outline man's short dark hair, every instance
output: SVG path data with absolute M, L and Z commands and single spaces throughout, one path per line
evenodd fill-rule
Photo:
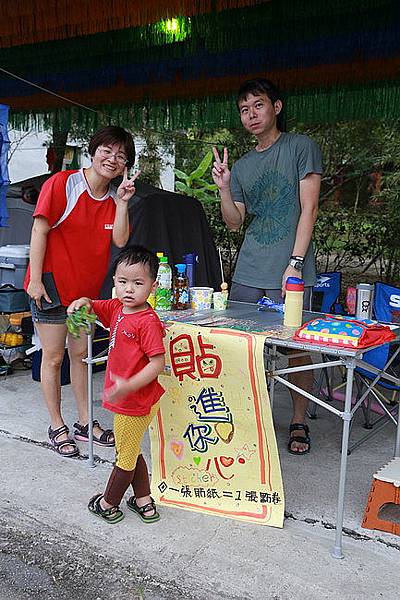
M 116 144 L 123 145 L 127 158 L 127 166 L 128 168 L 132 167 L 135 161 L 135 149 L 133 137 L 130 133 L 121 127 L 113 126 L 107 126 L 98 130 L 90 139 L 88 149 L 90 156 L 93 157 L 98 147 L 103 145 L 106 146 Z
M 273 105 L 279 99 L 283 104 L 283 96 L 281 92 L 269 79 L 263 78 L 258 78 L 244 81 L 238 91 L 237 99 L 236 103 L 239 110 L 239 102 L 247 99 L 248 95 L 259 96 L 264 93 L 270 100 Z M 277 126 L 280 131 L 284 131 L 284 119 L 283 108 L 277 116 Z
M 118 255 L 113 266 L 113 274 L 114 276 L 118 265 L 123 263 L 129 265 L 138 264 L 147 265 L 148 267 L 151 278 L 155 281 L 157 277 L 159 262 L 159 260 L 156 254 L 142 246 L 138 245 L 131 245 L 122 250 Z

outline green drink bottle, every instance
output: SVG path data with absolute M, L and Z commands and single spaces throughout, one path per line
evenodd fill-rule
M 167 261 L 169 261 L 165 255 L 159 258 L 160 262 L 157 277 L 158 286 L 155 293 L 155 309 L 160 311 L 167 310 L 171 310 L 172 280 L 172 271 Z

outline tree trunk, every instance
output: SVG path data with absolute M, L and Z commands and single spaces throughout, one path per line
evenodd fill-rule
M 53 139 L 52 146 L 55 153 L 54 157 L 54 161 L 49 166 L 49 171 L 53 174 L 62 170 L 63 162 L 67 141 L 69 131 L 61 128 L 58 122 L 57 118 L 55 118 L 52 129 L 53 135 Z

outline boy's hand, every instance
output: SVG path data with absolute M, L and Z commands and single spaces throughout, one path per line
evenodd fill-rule
M 68 306 L 67 310 L 67 314 L 70 315 L 84 306 L 88 306 L 87 307 L 90 312 L 91 308 L 91 304 L 90 299 L 83 297 L 76 300 L 75 300 Z
M 125 396 L 132 391 L 132 387 L 129 384 L 129 380 L 120 377 L 110 372 L 110 379 L 115 383 L 112 387 L 105 390 L 105 396 L 107 401 L 111 402 L 111 403 L 115 401 L 119 398 Z
M 215 160 L 213 164 L 212 175 L 214 183 L 218 186 L 219 190 L 228 189 L 230 188 L 230 179 L 231 175 L 228 166 L 228 151 L 226 147 L 224 149 L 222 163 L 216 147 L 213 147 L 213 152 Z

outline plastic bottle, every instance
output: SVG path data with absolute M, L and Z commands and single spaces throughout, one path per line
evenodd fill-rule
M 166 256 L 161 256 L 157 277 L 158 286 L 155 293 L 155 310 L 171 310 L 172 282 L 172 271 Z
M 177 273 L 174 278 L 173 287 L 173 292 L 172 305 L 173 309 L 178 310 L 188 309 L 190 305 L 189 300 L 189 290 L 188 279 L 186 275 L 186 264 L 176 264 Z
M 373 299 L 374 285 L 365 283 L 361 283 L 356 285 L 356 315 L 357 319 L 371 319 L 372 313 Z
M 156 304 L 156 297 L 154 293 L 150 293 L 149 297 L 148 297 L 147 301 L 153 309 L 155 308 Z M 161 257 L 163 257 L 163 252 L 157 252 L 156 254 L 160 262 Z
M 295 277 L 289 277 L 286 282 L 285 308 L 284 317 L 284 325 L 291 327 L 299 327 L 302 323 L 302 317 L 304 293 L 304 282 L 302 279 Z

